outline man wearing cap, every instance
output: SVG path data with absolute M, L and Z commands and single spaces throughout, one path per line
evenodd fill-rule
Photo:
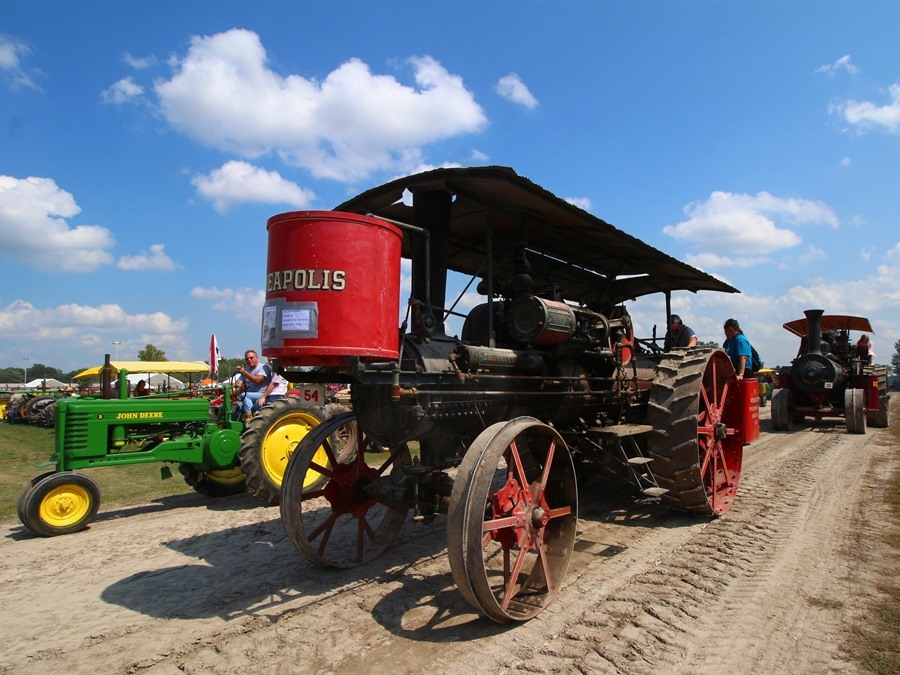
M 694 331 L 683 323 L 679 315 L 672 314 L 670 320 L 670 326 L 666 333 L 664 343 L 664 350 L 668 352 L 673 348 L 682 348 L 693 347 L 697 345 L 698 340 Z

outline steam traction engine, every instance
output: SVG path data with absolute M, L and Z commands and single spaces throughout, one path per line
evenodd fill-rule
M 886 366 L 871 364 L 868 352 L 860 353 L 850 339 L 850 331 L 874 332 L 867 318 L 838 315 L 824 315 L 823 310 L 806 310 L 805 318 L 785 323 L 784 328 L 802 339 L 798 355 L 789 366 L 779 369 L 777 387 L 773 394 L 771 414 L 774 430 L 789 430 L 792 423 L 799 423 L 806 417 L 816 418 L 843 417 L 846 421 L 848 433 L 864 434 L 867 426 L 888 427 L 889 401 Z
M 496 622 L 527 620 L 546 607 L 560 588 L 576 540 L 577 480 L 583 472 L 603 469 L 629 476 L 645 494 L 657 495 L 672 508 L 707 517 L 727 512 L 737 493 L 743 446 L 758 435 L 757 382 L 741 386 L 724 351 L 696 349 L 662 353 L 652 341 L 637 340 L 622 301 L 654 292 L 665 293 L 667 312 L 671 290 L 736 292 L 731 287 L 648 246 L 503 167 L 436 170 L 397 180 L 358 196 L 330 212 L 290 212 L 269 219 L 267 295 L 262 326 L 263 354 L 278 359 L 289 380 L 349 383 L 353 411 L 327 420 L 307 434 L 290 458 L 282 486 L 281 511 L 288 537 L 309 560 L 322 566 L 351 567 L 371 561 L 390 544 L 411 511 L 416 522 L 447 514 L 448 553 L 454 581 L 469 603 Z M 446 302 L 448 270 L 467 276 L 483 299 L 466 316 Z M 411 299 L 400 325 L 401 257 L 411 258 Z M 353 440 L 340 451 L 328 440 L 338 428 L 355 427 Z M 447 320 L 464 319 L 458 338 L 445 333 Z

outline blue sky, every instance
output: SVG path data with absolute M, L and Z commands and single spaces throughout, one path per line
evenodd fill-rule
M 440 166 L 504 165 L 663 251 L 729 281 L 741 295 L 675 293 L 673 306 L 702 339 L 721 341 L 723 320 L 735 316 L 769 365 L 789 362 L 798 344 L 781 326 L 812 307 L 871 318 L 878 361 L 888 362 L 900 330 L 900 3 L 886 2 L 247 2 L 23 2 L 3 1 L 0 28 L 0 367 L 42 363 L 67 370 L 100 363 L 105 352 L 131 359 L 149 342 L 174 359 L 206 360 L 212 332 L 226 357 L 257 347 L 266 268 L 266 220 L 281 211 L 323 209 L 398 176 Z M 640 337 L 664 322 L 662 298 L 648 298 L 631 305 Z

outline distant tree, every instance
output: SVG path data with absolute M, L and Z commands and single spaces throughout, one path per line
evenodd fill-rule
M 53 378 L 62 381 L 65 375 L 59 369 L 39 363 L 34 363 L 28 370 L 29 381 L 36 379 L 46 379 Z
M 895 351 L 891 358 L 891 368 L 894 375 L 900 376 L 900 339 L 898 339 L 894 346 Z
M 218 376 L 220 381 L 230 378 L 236 371 L 237 366 L 244 363 L 243 358 L 227 358 L 220 360 L 219 365 Z
M 11 384 L 19 384 L 24 382 L 25 372 L 22 367 L 7 367 L 0 370 L 0 382 Z
M 143 361 L 167 361 L 166 353 L 160 349 L 151 344 L 148 344 L 138 352 L 138 360 Z

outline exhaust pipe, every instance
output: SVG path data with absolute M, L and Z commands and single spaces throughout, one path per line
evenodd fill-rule
M 825 310 L 815 309 L 817 310 L 807 310 L 803 313 L 806 315 L 808 324 L 807 333 L 807 345 L 808 349 L 807 353 L 812 354 L 821 354 L 821 318 Z

